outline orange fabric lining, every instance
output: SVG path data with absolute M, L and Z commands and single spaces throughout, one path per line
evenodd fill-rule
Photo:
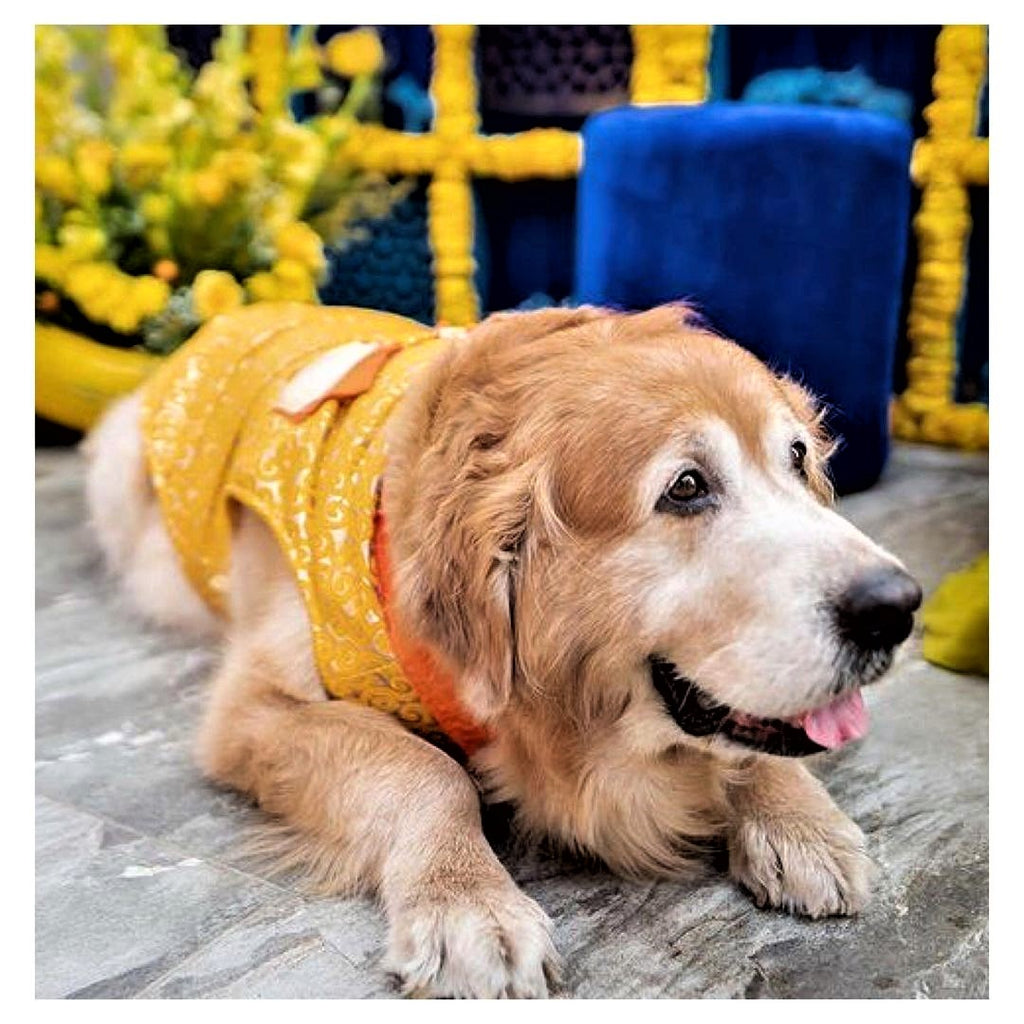
M 432 714 L 447 736 L 469 755 L 491 740 L 492 736 L 487 729 L 472 719 L 455 695 L 453 676 L 444 670 L 429 647 L 402 634 L 397 628 L 389 612 L 393 590 L 393 582 L 387 528 L 379 503 L 374 518 L 373 552 L 377 568 L 378 592 L 392 649 L 400 664 L 404 675 L 428 711 Z

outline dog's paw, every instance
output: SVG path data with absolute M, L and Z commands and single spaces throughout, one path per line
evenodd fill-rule
M 549 985 L 558 982 L 559 960 L 551 939 L 551 922 L 538 905 L 511 884 L 494 890 L 469 892 L 443 899 L 427 899 L 406 908 L 392 923 L 386 967 L 399 978 L 404 994 L 416 997 L 491 998 L 546 998 Z
M 730 842 L 730 875 L 750 892 L 759 907 L 775 907 L 813 918 L 857 914 L 867 902 L 875 869 L 865 850 L 865 839 L 859 828 L 846 815 L 836 812 L 823 820 L 803 817 L 754 817 L 740 823 Z

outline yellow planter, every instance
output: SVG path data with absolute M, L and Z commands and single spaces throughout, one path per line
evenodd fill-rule
M 35 409 L 41 415 L 62 425 L 85 431 L 92 426 L 109 403 L 137 387 L 161 363 L 161 357 L 143 352 L 121 349 L 101 344 L 85 337 L 56 327 L 36 323 Z

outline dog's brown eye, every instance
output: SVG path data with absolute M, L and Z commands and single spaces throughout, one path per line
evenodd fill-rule
M 790 446 L 791 463 L 794 470 L 804 479 L 806 479 L 806 474 L 805 463 L 807 452 L 806 444 L 800 440 L 794 440 Z
M 689 501 L 699 496 L 707 490 L 702 477 L 697 472 L 687 471 L 679 476 L 670 487 L 668 494 L 675 501 Z
M 680 474 L 662 495 L 656 507 L 656 511 L 667 511 L 679 514 L 693 514 L 702 511 L 714 503 L 714 499 L 710 492 L 705 478 L 697 470 L 687 470 Z

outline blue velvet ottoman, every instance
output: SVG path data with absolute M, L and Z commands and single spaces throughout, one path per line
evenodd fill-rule
M 584 127 L 585 158 L 578 195 L 576 295 L 579 301 L 635 310 L 682 298 L 695 304 L 712 326 L 810 387 L 830 407 L 828 425 L 843 441 L 833 461 L 833 476 L 841 493 L 862 489 L 877 481 L 889 451 L 888 415 L 908 227 L 910 134 L 906 125 L 882 115 L 831 108 L 715 103 L 693 107 L 620 108 L 593 116 Z

